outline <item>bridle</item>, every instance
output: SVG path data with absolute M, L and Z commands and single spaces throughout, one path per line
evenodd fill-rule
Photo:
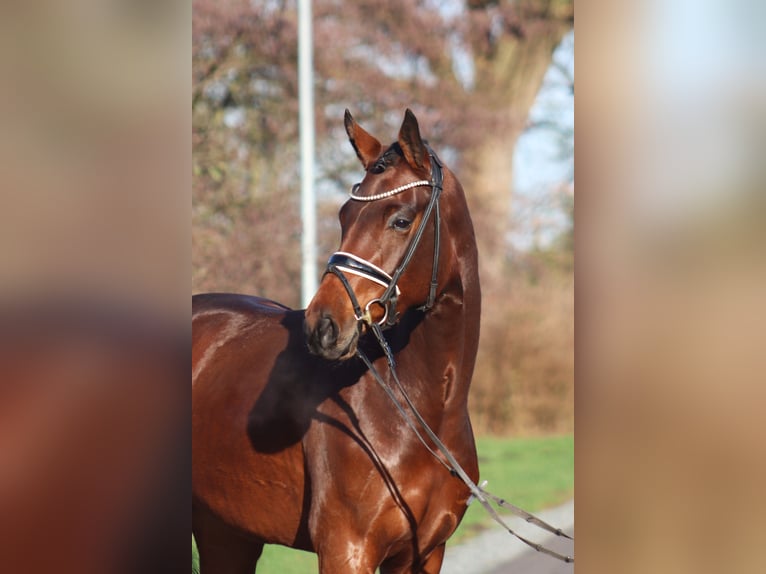
M 425 312 L 432 308 L 435 301 L 437 286 L 441 220 L 439 206 L 439 200 L 443 187 L 443 165 L 434 151 L 425 143 L 430 159 L 430 179 L 415 181 L 381 193 L 369 196 L 361 196 L 357 194 L 360 184 L 355 184 L 350 194 L 352 200 L 366 202 L 381 200 L 418 186 L 431 186 L 431 195 L 420 222 L 400 262 L 391 275 L 368 261 L 356 255 L 342 251 L 335 252 L 329 258 L 325 272 L 334 274 L 341 282 L 350 298 L 357 322 L 373 325 L 371 307 L 376 304 L 384 309 L 383 317 L 376 323 L 381 326 L 389 327 L 395 324 L 398 319 L 396 308 L 398 298 L 401 293 L 397 283 L 409 265 L 420 242 L 432 213 L 434 214 L 434 249 L 431 281 L 427 301 L 419 308 Z M 362 306 L 348 280 L 347 274 L 359 276 L 386 287 L 382 295 L 367 302 Z

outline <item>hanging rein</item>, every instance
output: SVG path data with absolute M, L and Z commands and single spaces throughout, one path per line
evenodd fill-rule
M 559 536 L 574 540 L 571 536 L 487 491 L 481 486 L 475 484 L 420 414 L 406 392 L 398 377 L 393 353 L 383 333 L 383 329 L 394 325 L 398 319 L 396 305 L 400 292 L 398 281 L 408 266 L 421 240 L 430 217 L 434 214 L 434 251 L 431 282 L 427 301 L 419 308 L 425 312 L 432 308 L 436 299 L 441 222 L 439 204 L 443 181 L 443 165 L 433 150 L 426 144 L 431 166 L 430 180 L 422 180 L 409 183 L 385 192 L 369 196 L 358 196 L 359 184 L 353 186 L 350 196 L 355 201 L 374 201 L 390 197 L 406 190 L 421 186 L 431 186 L 431 194 L 418 227 L 401 261 L 391 275 L 368 261 L 353 254 L 339 251 L 330 256 L 325 273 L 332 273 L 340 280 L 348 294 L 353 307 L 356 320 L 371 330 L 385 354 L 391 376 L 406 405 L 402 404 L 386 381 L 366 355 L 358 347 L 356 352 L 402 416 L 406 424 L 435 459 L 466 485 L 471 493 L 469 500 L 477 499 L 493 519 L 511 534 L 537 551 L 569 563 L 574 561 L 573 557 L 555 552 L 523 537 L 511 529 L 492 506 L 491 502 L 510 511 L 530 523 Z M 345 274 L 360 276 L 386 288 L 382 295 L 361 305 Z M 372 320 L 371 308 L 374 304 L 384 309 L 383 317 L 377 321 Z M 433 443 L 435 449 L 427 442 L 426 437 Z

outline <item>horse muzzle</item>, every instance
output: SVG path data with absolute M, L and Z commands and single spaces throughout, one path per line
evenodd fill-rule
M 313 354 L 329 360 L 345 360 L 355 355 L 359 334 L 359 330 L 356 322 L 343 330 L 333 316 L 325 312 L 312 312 L 311 306 L 307 309 L 304 321 L 304 329 L 308 349 Z
M 340 251 L 333 254 L 328 262 L 322 284 L 305 312 L 304 327 L 308 349 L 314 354 L 330 360 L 345 360 L 354 355 L 360 334 L 365 327 L 374 323 L 383 324 L 396 319 L 395 309 L 400 290 L 393 282 L 392 277 L 383 270 L 362 258 L 347 252 Z M 381 287 L 386 300 L 381 301 Z M 355 289 L 351 282 L 357 283 Z

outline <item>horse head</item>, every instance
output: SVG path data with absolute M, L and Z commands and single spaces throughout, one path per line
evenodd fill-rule
M 339 215 L 342 232 L 339 250 L 331 256 L 317 292 L 306 309 L 304 327 L 310 352 L 331 360 L 344 360 L 354 355 L 358 339 L 365 326 L 374 323 L 389 326 L 395 324 L 400 314 L 413 307 L 430 308 L 434 301 L 440 257 L 439 240 L 439 196 L 442 190 L 443 171 L 440 161 L 422 138 L 415 115 L 407 109 L 397 140 L 385 149 L 378 140 L 360 127 L 346 110 L 345 129 L 365 172 L 363 180 L 352 188 L 350 199 L 342 206 Z

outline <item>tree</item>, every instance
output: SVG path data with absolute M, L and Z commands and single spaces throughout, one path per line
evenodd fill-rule
M 343 108 L 348 106 L 376 134 L 394 133 L 404 107 L 413 107 L 436 149 L 447 149 L 472 197 L 474 214 L 488 232 L 481 235 L 483 260 L 496 266 L 503 258 L 513 150 L 554 49 L 573 21 L 572 1 L 544 0 L 468 2 L 463 11 L 450 13 L 427 2 L 396 0 L 386 3 L 368 0 L 339 5 L 329 0 L 319 0 L 314 7 L 317 121 L 320 175 L 331 187 L 353 167 L 353 154 L 340 155 L 337 150 L 345 138 L 340 120 Z M 258 196 L 279 196 L 297 190 L 297 135 L 296 4 L 288 0 L 254 3 L 243 0 L 195 0 L 193 15 L 193 92 L 196 224 L 209 228 L 208 218 L 234 217 L 233 206 L 243 209 Z M 473 69 L 473 80 L 466 81 L 459 62 Z
M 485 133 L 479 144 L 467 151 L 466 161 L 473 189 L 480 190 L 481 195 L 471 208 L 488 232 L 482 236 L 480 247 L 484 263 L 483 277 L 488 288 L 501 288 L 507 250 L 506 236 L 510 214 L 510 196 L 512 176 L 512 159 L 516 143 L 523 130 L 555 48 L 573 25 L 573 2 L 551 0 L 534 0 L 515 2 L 471 1 L 470 36 L 476 64 L 476 91 L 486 95 L 484 105 L 494 116 L 494 129 Z

